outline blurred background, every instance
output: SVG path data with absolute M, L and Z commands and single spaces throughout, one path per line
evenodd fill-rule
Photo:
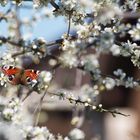
M 45 97 L 45 102 L 43 105 L 41 115 L 39 121 L 39 126 L 47 126 L 50 131 L 55 134 L 59 133 L 65 136 L 76 127 L 73 123 L 77 118 L 75 117 L 81 117 L 80 121 L 83 125 L 79 125 L 81 130 L 86 134 L 85 140 L 136 140 L 140 139 L 140 107 L 139 102 L 140 98 L 139 89 L 132 90 L 132 89 L 121 87 L 116 87 L 110 91 L 106 91 L 99 95 L 99 103 L 103 104 L 104 108 L 118 108 L 120 112 L 131 115 L 126 117 L 118 115 L 114 118 L 111 114 L 107 113 L 101 113 L 90 110 L 88 107 L 84 108 L 80 107 L 75 107 L 66 101 L 58 100 L 54 98 Z M 26 40 L 34 40 L 35 38 L 42 37 L 49 42 L 58 39 L 60 39 L 63 34 L 67 32 L 68 24 L 64 18 L 65 17 L 61 17 L 51 18 L 52 17 L 47 18 L 47 16 L 51 16 L 48 11 L 45 7 L 40 10 L 32 9 L 32 2 L 26 2 L 22 8 L 17 8 L 17 14 L 19 19 L 26 24 L 20 28 L 19 33 Z M 90 84 L 90 79 L 89 75 L 85 75 L 82 71 L 74 68 L 70 69 L 60 67 L 57 68 L 53 85 L 58 88 L 62 88 L 70 90 L 77 90 L 82 85 L 86 84 Z M 113 71 L 119 68 L 123 69 L 127 74 L 129 76 L 133 76 L 138 79 L 139 73 L 130 61 L 129 58 L 114 57 L 111 55 L 102 55 L 100 59 L 101 71 L 107 75 L 111 75 Z M 24 68 L 32 68 L 42 70 L 51 70 L 48 64 L 49 58 L 45 57 L 39 64 L 35 64 L 31 62 L 27 63 L 27 61 L 23 62 Z M 0 21 L 0 36 L 8 37 L 10 31 L 12 35 L 12 29 L 14 24 L 8 25 L 9 23 L 4 20 Z M 32 94 L 25 102 L 29 108 L 36 105 L 37 102 L 41 95 L 36 94 Z M 6 5 L 5 7 L 0 6 L 0 14 L 6 12 L 10 7 L 10 5 Z M 1 57 L 5 51 L 6 53 L 6 46 L 3 45 L 0 49 Z M 71 34 L 75 34 L 75 31 L 71 29 Z M 40 15 L 46 15 L 46 17 L 40 18 Z M 135 23 L 136 18 L 131 21 L 131 22 Z M 31 20 L 36 22 L 32 22 L 32 25 L 29 25 Z M 56 55 L 60 52 L 55 51 Z M 49 5 L 51 10 L 52 7 Z M 88 51 L 91 52 L 90 48 Z M 76 109 L 76 113 L 74 113 Z

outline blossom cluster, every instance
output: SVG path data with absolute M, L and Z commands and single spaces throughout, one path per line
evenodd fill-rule
M 39 93 L 43 92 L 48 88 L 53 77 L 52 78 L 52 73 L 50 73 L 52 72 L 42 71 L 39 76 L 38 82 L 37 85 L 37 89 Z
M 59 4 L 57 5 L 59 5 L 59 9 L 55 11 L 55 15 L 58 16 L 58 15 L 62 15 L 67 16 L 65 17 L 69 19 L 70 17 L 75 25 L 76 24 L 83 23 L 84 21 L 84 19 L 86 15 L 84 9 L 83 10 L 80 6 L 80 3 L 76 0 L 60 0 Z
M 6 102 L 4 106 L 5 106 L 3 110 L 0 113 L 0 117 L 1 121 L 0 126 L 0 134 L 4 136 L 4 137 L 13 140 L 11 139 L 20 140 L 18 139 L 23 140 L 27 139 L 34 140 L 57 140 L 69 140 L 69 138 L 67 137 L 63 137 L 59 135 L 57 136 L 53 135 L 47 128 L 48 127 L 44 127 L 32 126 L 33 121 L 32 123 L 31 119 L 32 120 L 31 116 L 27 110 L 25 111 L 23 106 L 24 104 L 17 98 L 13 98 L 10 102 Z M 2 129 L 3 128 L 4 128 L 10 133 L 5 133 Z M 11 133 L 16 132 L 14 135 Z
M 139 79 L 134 79 L 134 77 L 127 75 L 120 67 L 109 75 L 105 75 L 102 71 L 102 66 L 103 60 L 99 59 L 104 55 L 110 55 L 110 57 L 128 57 L 132 64 L 139 69 L 140 67 L 140 48 L 139 44 L 140 38 L 140 32 L 139 1 L 137 0 L 125 0 L 123 4 L 121 1 L 107 0 L 61 0 L 58 1 L 54 0 L 33 0 L 32 4 L 34 8 L 34 14 L 27 18 L 21 18 L 17 10 L 24 7 L 25 0 L 2 0 L 0 3 L 3 7 L 9 4 L 11 9 L 0 13 L 0 21 L 5 20 L 8 25 L 8 37 L 0 36 L 0 46 L 5 47 L 6 48 L 5 53 L 1 53 L 0 61 L 1 61 L 0 67 L 3 65 L 13 66 L 21 68 L 21 72 L 14 74 L 14 77 L 18 76 L 25 79 L 24 70 L 22 67 L 25 58 L 31 59 L 37 64 L 47 60 L 48 62 L 48 57 L 54 59 L 55 61 L 54 67 L 49 71 L 44 70 L 40 71 L 37 79 L 31 81 L 30 86 L 22 83 L 22 87 L 19 82 L 15 87 L 11 84 L 8 84 L 7 75 L 9 76 L 9 74 L 0 72 L 0 82 L 1 88 L 9 90 L 11 86 L 18 93 L 23 87 L 23 91 L 28 89 L 30 93 L 35 92 L 39 93 L 44 93 L 40 101 L 43 101 L 44 96 L 49 92 L 52 96 L 56 96 L 60 99 L 66 100 L 75 106 L 80 105 L 91 108 L 92 111 L 105 112 L 109 112 L 114 116 L 115 114 L 126 115 L 115 110 L 108 110 L 103 108 L 98 99 L 98 95 L 102 92 L 113 89 L 115 87 L 123 86 L 126 88 L 134 88 L 139 86 Z M 24 106 L 19 99 L 13 99 L 5 104 L 3 109 L 1 112 L 0 117 L 5 128 L 10 124 L 9 132 L 18 128 L 19 132 L 17 132 L 17 138 L 22 134 L 22 139 L 37 140 L 46 140 L 44 139 L 53 140 L 57 139 L 60 140 L 85 140 L 85 135 L 83 131 L 77 128 L 70 131 L 68 137 L 63 138 L 61 135 L 55 136 L 49 131 L 47 127 L 43 127 L 33 126 L 31 115 L 27 113 L 27 110 L 24 110 Z M 90 78 L 90 84 L 88 83 L 82 85 L 82 79 L 79 83 L 80 87 L 71 91 L 64 89 L 63 90 L 57 89 L 55 93 L 48 91 L 54 77 L 55 69 L 61 66 L 64 68 L 80 70 L 82 76 L 87 74 Z M 68 27 L 66 33 L 62 34 L 60 39 L 49 42 L 46 38 L 40 37 L 32 38 L 32 30 L 38 21 L 43 21 L 43 19 L 58 18 L 63 16 L 65 18 L 67 26 Z M 29 33 L 21 33 L 21 29 L 25 28 L 28 30 Z M 136 19 L 132 22 L 128 19 L 134 18 Z M 16 86 L 20 88 L 16 90 Z M 2 132 L 0 125 L 0 132 Z M 6 138 L 10 138 L 7 135 Z
M 1 114 L 1 118 L 2 116 L 3 120 L 7 120 L 9 123 L 11 120 L 12 124 L 19 125 L 21 123 L 26 124 L 30 122 L 31 123 L 30 119 L 31 119 L 28 114 L 26 110 L 23 109 L 22 104 L 19 99 L 15 98 L 14 97 L 11 101 L 10 100 L 8 104 L 7 102 L 7 104 L 4 108 Z M 26 116 L 29 116 L 27 117 L 25 117 L 25 116 L 26 113 Z

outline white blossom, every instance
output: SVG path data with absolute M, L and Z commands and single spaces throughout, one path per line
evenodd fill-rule
M 47 5 L 49 5 L 47 4 L 51 1 L 49 0 L 33 0 L 33 6 L 34 8 L 38 8 L 42 6 L 44 5 L 42 4 Z
M 83 131 L 77 128 L 74 128 L 74 129 L 70 131 L 69 136 L 71 140 L 84 140 L 85 139 L 85 135 Z
M 75 51 L 76 47 L 76 42 L 74 41 L 69 41 L 68 39 L 64 39 L 62 46 L 62 50 L 65 51 L 71 51 L 71 52 Z
M 115 76 L 119 77 L 120 79 L 124 79 L 126 77 L 126 73 L 124 73 L 122 69 L 117 69 L 117 70 L 113 72 Z
M 115 84 L 115 80 L 111 78 L 105 78 L 107 79 L 103 80 L 103 82 L 105 85 L 106 89 L 110 90 L 110 89 L 114 88 Z
M 8 53 L 5 54 L 5 52 L 2 59 L 2 65 L 4 65 L 13 64 L 15 60 L 14 59 L 12 56 L 12 54 Z
M 48 71 L 42 71 L 39 75 L 37 87 L 39 92 L 41 92 L 48 88 L 49 85 L 51 80 L 52 80 L 52 73 Z
M 2 30 L 0 30 L 0 46 L 2 47 L 1 60 L 1 65 L 8 65 L 18 67 L 18 65 L 26 67 L 30 67 L 33 62 L 37 64 L 44 62 L 46 66 L 51 65 L 50 71 L 41 70 L 37 78 L 32 78 L 31 86 L 7 84 L 7 75 L 9 76 L 12 71 L 15 78 L 27 78 L 28 75 L 22 67 L 15 72 L 13 70 L 6 72 L 1 71 L 0 76 L 0 85 L 3 86 L 1 91 L 7 100 L 5 101 L 0 101 L 1 110 L 0 111 L 0 135 L 4 136 L 5 139 L 18 140 L 23 140 L 27 139 L 32 140 L 82 140 L 86 139 L 86 134 L 79 128 L 75 128 L 70 131 L 66 137 L 59 134 L 57 135 L 52 134 L 46 126 L 41 127 L 37 126 L 34 126 L 33 118 L 36 113 L 30 114 L 25 103 L 20 101 L 23 99 L 13 98 L 11 100 L 11 92 L 14 97 L 18 94 L 17 93 L 29 91 L 30 92 L 45 93 L 49 93 L 47 99 L 51 93 L 53 98 L 55 95 L 59 100 L 63 102 L 67 101 L 75 106 L 80 104 L 80 111 L 86 107 L 90 108 L 94 111 L 105 112 L 109 112 L 113 115 L 118 112 L 113 113 L 113 110 L 108 110 L 103 107 L 98 96 L 101 92 L 115 88 L 117 86 L 123 86 L 126 88 L 134 88 L 139 86 L 140 80 L 129 76 L 123 70 L 118 67 L 117 70 L 113 71 L 113 77 L 111 74 L 106 75 L 102 69 L 102 64 L 105 60 L 99 59 L 104 55 L 114 55 L 110 57 L 128 57 L 131 62 L 138 68 L 140 68 L 140 48 L 139 44 L 140 36 L 140 19 L 133 21 L 133 17 L 138 16 L 139 0 L 125 0 L 122 4 L 120 0 L 58 0 L 32 0 L 32 6 L 37 9 L 30 8 L 28 9 L 29 13 L 28 18 L 18 13 L 18 9 L 22 8 L 22 4 L 27 3 L 23 0 L 12 0 L 12 3 L 16 4 L 16 8 L 6 9 L 3 6 L 7 5 L 9 8 L 10 0 L 2 0 L 0 2 L 1 6 L 0 21 L 5 20 L 7 24 L 8 34 Z M 61 39 L 55 39 L 49 42 L 47 37 L 39 37 L 36 33 L 34 41 L 32 37 L 34 30 L 34 25 L 37 25 L 38 21 L 50 20 L 52 18 L 57 19 L 55 18 L 64 17 L 67 28 Z M 67 67 L 67 69 L 76 69 L 76 76 L 70 77 L 77 81 L 74 87 L 68 87 L 72 90 L 56 88 L 55 82 L 52 83 L 57 66 Z M 84 118 L 84 114 L 73 111 L 77 116 L 71 121 L 74 126 L 81 116 Z M 91 82 L 83 84 L 83 75 L 88 75 Z M 31 61 L 26 63 L 26 58 Z M 48 57 L 53 60 L 49 62 Z M 7 96 L 10 96 L 10 102 L 9 100 Z M 43 100 L 42 104 L 47 102 Z M 57 27 L 57 21 L 55 21 L 56 25 Z M 48 31 L 45 27 L 44 30 Z
M 96 98 L 99 93 L 100 92 L 98 88 L 97 89 L 95 84 L 93 87 L 92 87 L 86 84 L 82 86 L 80 90 L 81 96 L 82 94 L 81 99 L 83 101 L 92 102 L 94 105 L 94 102 Z
M 134 12 L 137 11 L 138 7 L 138 1 L 136 0 L 125 0 L 125 2 L 123 6 L 123 7 L 126 11 L 128 7 L 129 8 Z
M 115 44 L 114 43 L 110 49 L 113 55 L 115 56 L 120 55 L 120 46 L 119 46 Z
M 100 8 L 97 14 L 97 19 L 98 23 L 100 23 L 104 25 L 107 25 L 105 24 L 110 23 L 111 20 L 116 16 L 120 16 L 121 18 L 122 12 L 118 5 L 116 4 L 114 4 L 110 3 L 112 4 L 108 3 L 110 4 L 107 3 L 104 7 L 100 7 Z
M 40 77 L 42 77 L 44 82 L 47 83 L 49 83 L 51 81 L 52 77 L 52 73 L 50 72 L 43 71 L 40 73 Z
M 27 126 L 22 129 L 22 134 L 24 138 L 29 138 L 33 140 L 47 140 L 45 139 L 50 140 L 55 140 L 55 136 L 54 138 L 53 133 L 52 135 L 46 127 L 37 127 Z
M 61 54 L 61 57 L 60 55 L 59 59 L 64 66 L 66 66 L 71 67 L 69 68 L 76 67 L 78 64 L 78 62 L 76 54 L 70 53 L 72 52 L 67 51 L 67 52 Z
M 9 119 L 7 120 L 11 119 L 14 114 L 14 110 L 10 108 L 6 108 L 5 110 L 4 108 L 3 114 L 5 119 Z
M 90 27 L 89 25 L 81 25 L 83 26 L 79 26 L 79 30 L 77 32 L 79 38 L 83 38 L 83 39 L 88 37 L 90 32 L 89 26 Z
M 122 49 L 120 51 L 121 55 L 126 57 L 130 56 L 133 50 L 133 48 L 137 48 L 138 47 L 136 43 L 131 43 L 129 40 L 121 45 L 123 46 L 119 48 Z
M 128 77 L 125 83 L 125 87 L 128 88 L 128 87 L 132 88 L 138 84 L 139 83 L 134 82 L 133 78 L 132 77 Z
M 77 2 L 77 0 L 61 0 L 61 4 L 65 7 L 63 8 L 66 8 L 66 10 L 71 11 L 71 10 L 76 8 Z
M 91 54 L 91 55 L 84 56 L 81 61 L 82 66 L 84 66 L 86 70 L 91 71 L 95 71 L 98 67 L 99 69 L 99 62 L 96 55 Z
M 0 73 L 0 85 L 3 86 L 5 86 L 3 85 L 7 86 L 5 85 L 7 81 L 7 77 L 2 73 Z
M 134 27 L 128 32 L 134 40 L 140 40 L 140 23 L 137 23 L 135 27 Z
M 5 6 L 8 2 L 8 0 L 2 0 L 0 4 L 3 6 Z
M 139 62 L 140 58 L 140 52 L 139 45 L 138 47 L 135 43 L 132 47 L 131 52 L 131 60 L 134 65 L 135 66 L 140 67 L 140 60 Z

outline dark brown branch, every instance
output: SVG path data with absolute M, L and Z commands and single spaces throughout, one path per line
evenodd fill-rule
M 50 3 L 55 9 L 54 11 L 56 11 L 60 8 L 59 7 L 55 2 L 54 0 L 51 0 Z

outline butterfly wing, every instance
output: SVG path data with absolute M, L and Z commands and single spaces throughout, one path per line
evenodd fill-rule
M 29 69 L 27 70 L 25 70 L 24 73 L 22 80 L 25 85 L 27 85 L 31 84 L 33 80 L 37 80 L 40 72 L 35 70 Z
M 20 73 L 21 69 L 16 67 L 12 66 L 3 65 L 1 68 L 2 72 L 6 75 L 12 75 L 13 74 Z
M 14 85 L 20 84 L 27 85 L 31 84 L 33 80 L 37 80 L 39 73 L 39 71 L 33 70 L 32 69 L 24 70 L 21 69 L 13 66 L 9 66 L 5 65 L 1 67 L 2 72 L 7 76 L 8 80 L 8 82 Z
M 14 85 L 19 84 L 20 80 L 21 71 L 23 71 L 21 69 L 16 67 L 12 66 L 3 65 L 1 68 L 1 70 L 7 77 L 9 83 L 14 84 Z

